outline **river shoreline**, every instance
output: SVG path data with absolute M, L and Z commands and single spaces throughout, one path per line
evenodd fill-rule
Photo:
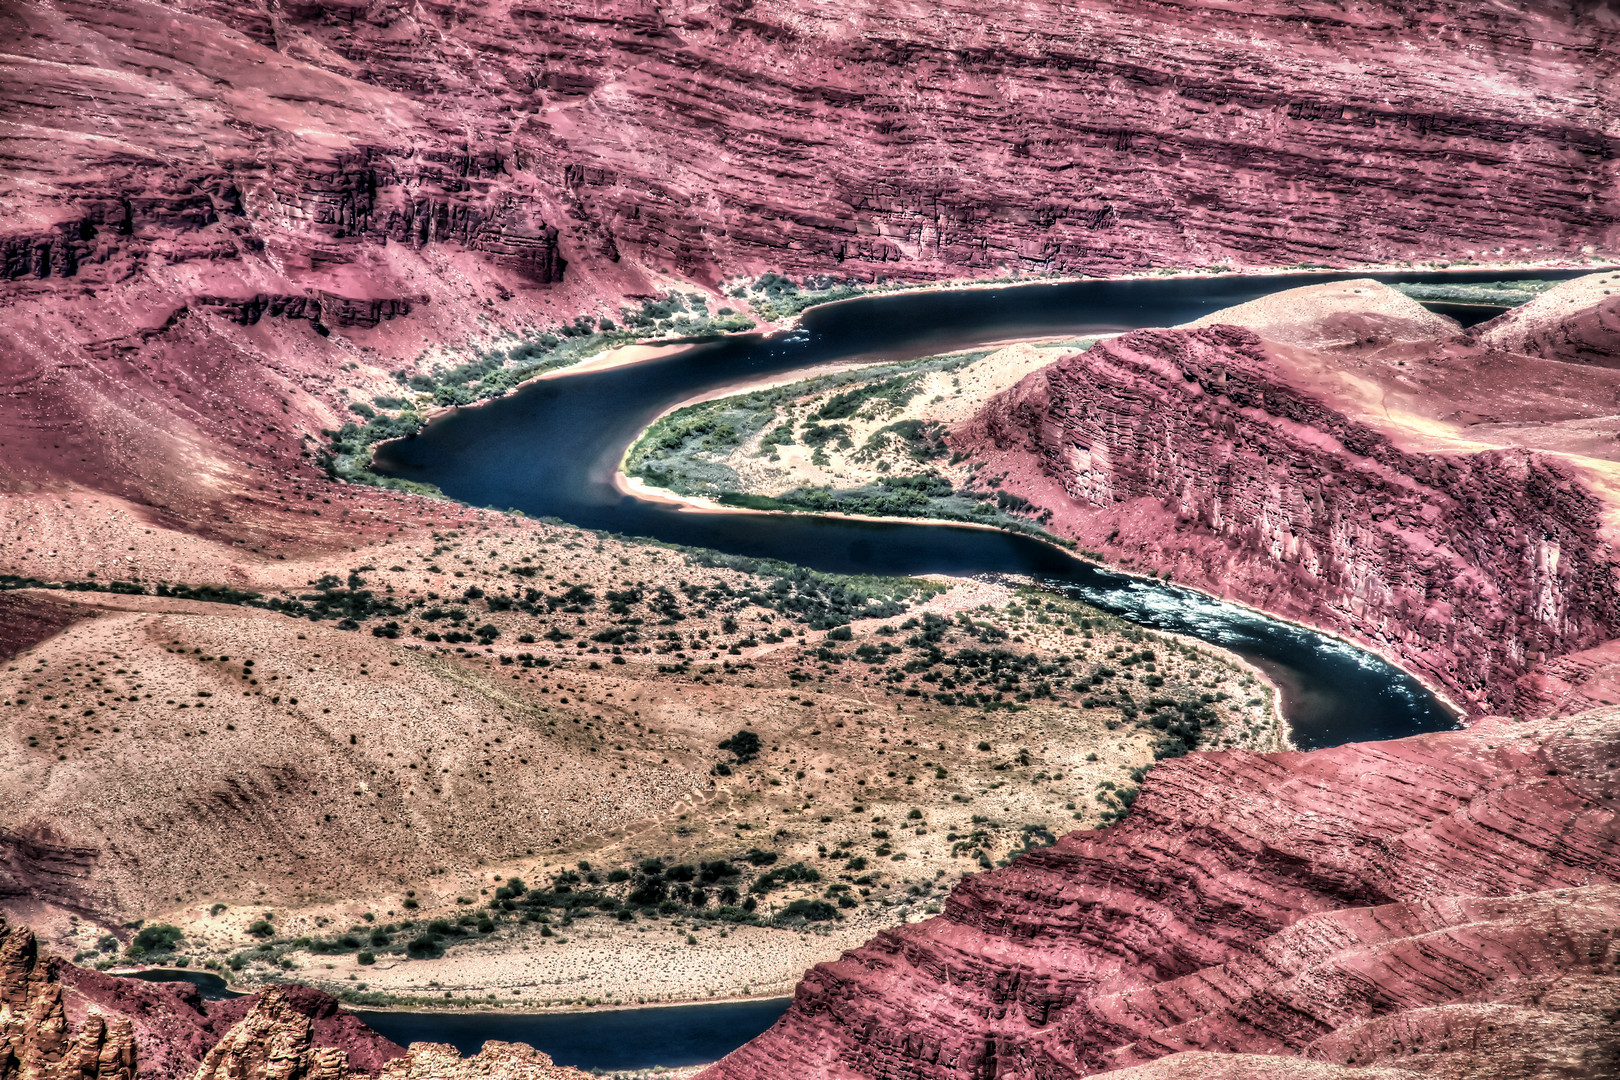
M 785 331 L 796 329 L 804 312 L 887 295 L 1013 288 L 1038 285 L 1063 285 L 1083 282 L 1165 280 L 1216 280 L 1224 278 L 1263 277 L 1294 275 L 1338 275 L 1424 273 L 1548 272 L 1586 270 L 1595 273 L 1614 266 L 1614 262 L 1607 261 L 1578 264 L 1553 260 L 1548 262 L 1474 263 L 1467 265 L 1425 266 L 1409 264 L 1366 264 L 1349 267 L 1274 267 L 1212 271 L 1203 269 L 1155 268 L 1123 274 L 1096 277 L 1083 274 L 1024 279 L 957 279 L 952 281 L 909 283 L 868 289 L 857 295 L 811 304 L 781 322 L 768 323 Z
M 703 997 L 642 1003 L 632 1002 L 536 1007 L 512 1007 L 500 1006 L 470 1007 L 457 1005 L 440 1007 L 427 1002 L 381 1006 L 342 1002 L 342 1008 L 363 1016 L 369 1013 L 465 1016 L 562 1016 L 732 1004 L 759 1003 L 791 1000 L 792 994 L 769 993 L 765 994 Z
M 959 279 L 954 281 L 907 283 L 870 289 L 855 296 L 813 303 L 781 321 L 762 320 L 752 329 L 726 332 L 704 338 L 647 338 L 609 348 L 563 367 L 548 369 L 517 383 L 497 395 L 464 405 L 432 405 L 416 409 L 421 421 L 418 433 L 440 417 L 507 398 L 531 383 L 559 379 L 625 367 L 674 356 L 705 343 L 754 334 L 769 339 L 796 331 L 805 312 L 889 296 L 964 291 L 978 291 L 1099 282 L 1182 280 L 1218 280 L 1226 278 L 1418 273 L 1423 274 L 1471 274 L 1497 271 L 1547 273 L 1601 270 L 1616 265 L 1610 262 L 1576 264 L 1556 261 L 1541 263 L 1496 263 L 1424 268 L 1408 265 L 1378 264 L 1344 268 L 1273 267 L 1215 272 L 1193 269 L 1159 269 L 1099 277 L 1076 275 L 1030 279 Z M 408 435 L 373 443 L 365 463 L 366 472 L 375 474 L 376 454 L 385 446 L 413 436 Z M 982 343 L 985 348 L 1013 343 L 1058 340 L 1066 335 L 1047 335 L 1042 337 L 1008 338 Z M 790 378 L 750 387 L 757 390 L 813 376 L 819 369 L 807 368 Z M 678 408 L 745 391 L 734 389 L 731 393 L 699 395 L 674 407 Z M 841 365 L 828 365 L 825 374 L 837 371 Z M 635 352 L 634 356 L 616 358 L 614 354 Z M 870 366 L 856 362 L 843 367 Z
M 1049 546 L 1081 562 L 1136 580 L 1161 586 L 1169 584 L 1255 615 L 1325 637 L 1379 658 L 1412 678 L 1453 714 L 1462 727 L 1474 718 L 1439 686 L 1404 665 L 1397 656 L 1374 643 L 1350 638 L 1340 631 L 1299 621 L 1232 597 L 1223 596 L 1188 583 L 1167 581 L 1122 566 L 1088 559 L 1042 535 L 1003 529 L 992 524 L 923 517 L 907 517 L 732 507 L 701 496 L 688 496 L 649 484 L 623 471 L 630 451 L 658 421 L 676 411 L 697 404 L 788 384 L 809 376 L 800 373 L 791 378 L 766 377 L 697 395 L 658 414 L 639 432 L 622 453 L 612 481 L 615 488 L 626 496 L 678 507 L 683 513 L 744 514 L 821 517 L 842 520 L 928 525 L 985 530 L 1027 537 Z M 1281 691 L 1269 677 L 1265 681 L 1275 689 L 1279 719 Z M 855 363 L 844 370 L 855 370 L 876 365 Z M 1291 728 L 1285 721 L 1280 729 L 1292 740 Z

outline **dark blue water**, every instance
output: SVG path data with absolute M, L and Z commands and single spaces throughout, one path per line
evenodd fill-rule
M 1298 743 L 1306 748 L 1453 728 L 1455 717 L 1410 676 L 1364 651 L 1171 585 L 1151 585 L 1088 564 L 1029 537 L 952 526 L 852 521 L 805 515 L 697 514 L 622 495 L 612 482 L 624 450 L 655 416 L 685 399 L 735 384 L 833 361 L 903 359 L 1021 337 L 1092 334 L 1179 323 L 1276 291 L 1356 274 L 1080 282 L 869 297 L 809 310 L 799 331 L 785 336 L 742 335 L 704 344 L 678 356 L 610 370 L 533 383 L 508 397 L 441 416 L 418 436 L 380 447 L 376 468 L 387 475 L 427 482 L 469 504 L 557 517 L 574 525 L 745 555 L 776 558 L 826 571 L 889 574 L 1024 574 L 1154 629 L 1185 633 L 1228 647 L 1266 670 L 1283 690 L 1282 706 Z M 1501 272 L 1377 274 L 1384 281 L 1486 282 L 1503 276 Z M 1579 271 L 1511 275 L 1566 279 Z
M 155 982 L 183 982 L 193 984 L 204 1000 L 214 1001 L 243 996 L 242 992 L 231 990 L 225 980 L 219 975 L 211 972 L 186 969 L 155 968 L 129 974 L 128 977 Z
M 591 1011 L 555 1014 L 366 1012 L 359 1014 L 370 1026 L 402 1046 L 417 1041 L 450 1043 L 465 1055 L 476 1053 L 487 1039 L 527 1043 L 550 1055 L 557 1064 L 585 1069 L 620 1070 L 683 1066 L 715 1061 L 768 1028 L 785 1012 L 791 998 L 708 1004 Z

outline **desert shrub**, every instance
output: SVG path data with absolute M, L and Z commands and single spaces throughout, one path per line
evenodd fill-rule
M 761 742 L 757 733 L 743 728 L 734 735 L 718 744 L 719 749 L 731 751 L 738 763 L 746 763 L 755 759 L 760 752 Z
M 439 938 L 431 934 L 423 934 L 413 939 L 407 947 L 407 952 L 410 957 L 416 959 L 430 959 L 442 956 L 445 951 Z
M 170 953 L 183 938 L 182 931 L 177 927 L 166 924 L 153 924 L 144 927 L 137 932 L 126 953 L 133 958 L 152 953 Z
M 824 900 L 801 898 L 791 902 L 778 914 L 777 919 L 787 921 L 801 919 L 805 921 L 826 921 L 838 917 L 834 905 Z

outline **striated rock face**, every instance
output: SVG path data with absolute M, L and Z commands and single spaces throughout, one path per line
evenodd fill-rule
M 1372 0 L 1358 5 L 1276 0 L 1234 6 L 1209 0 L 1043 0 L 996 7 L 960 0 L 911 7 L 789 0 L 634 0 L 410 4 L 384 0 L 223 3 L 218 0 L 65 0 L 0 7 L 0 202 L 0 383 L 3 492 L 81 485 L 153 510 L 155 517 L 255 547 L 346 542 L 341 534 L 256 494 L 266 472 L 321 482 L 306 444 L 349 418 L 346 389 L 393 393 L 393 373 L 446 359 L 438 347 L 521 335 L 670 283 L 761 272 L 926 278 L 1027 270 L 1107 273 L 1156 265 L 1333 263 L 1440 255 L 1519 259 L 1620 251 L 1620 142 L 1610 129 L 1620 27 L 1583 3 Z
M 1189 330 L 1139 331 L 1059 361 L 998 397 L 951 439 L 1013 477 L 1008 484 L 1053 511 L 1053 526 L 1092 548 L 1114 547 L 1142 556 L 1148 567 L 1173 566 L 1177 578 L 1379 645 L 1471 706 L 1511 707 L 1515 682 L 1544 656 L 1578 651 L 1620 635 L 1620 607 L 1600 498 L 1583 485 L 1572 466 L 1553 456 L 1515 448 L 1468 453 L 1417 453 L 1296 385 L 1274 350 L 1251 333 L 1229 325 Z
M 1233 7 L 1201 0 L 1093 0 L 998 7 L 944 0 L 920 8 L 781 0 L 637 0 L 413 6 L 386 0 L 303 0 L 266 7 L 205 0 L 75 0 L 11 13 L 8 111 L 24 125 L 5 153 L 8 174 L 44 185 L 29 200 L 37 208 L 0 235 L 0 278 L 125 275 L 159 252 L 159 234 L 189 257 L 239 259 L 257 247 L 310 271 L 355 264 L 366 249 L 454 245 L 539 283 L 558 281 L 571 261 L 636 264 L 698 278 L 748 268 L 931 276 L 1017 267 L 1094 271 L 1166 264 L 1336 262 L 1476 251 L 1513 255 L 1616 245 L 1616 139 L 1600 119 L 1611 106 L 1620 26 L 1579 3 L 1519 1 L 1482 10 L 1446 0 L 1347 6 L 1276 0 Z M 89 136 L 116 120 L 122 139 L 105 145 Z
M 1073 833 L 1009 867 L 963 880 L 940 917 L 892 930 L 806 975 L 787 1014 L 773 1029 L 703 1074 L 707 1080 L 752 1080 L 780 1076 L 1056 1080 L 1121 1070 L 1128 1077 L 1293 1076 L 1602 1077 L 1620 1071 L 1620 1042 L 1613 1025 L 1620 994 L 1620 715 L 1610 710 L 1535 725 L 1488 719 L 1470 730 L 1297 754 L 1202 753 L 1163 763 L 1150 774 L 1129 818 L 1107 830 Z

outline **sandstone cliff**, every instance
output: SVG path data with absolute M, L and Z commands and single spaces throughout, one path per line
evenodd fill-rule
M 939 917 L 888 932 L 807 975 L 783 1021 L 703 1075 L 711 1080 L 775 1077 L 1062 1078 L 1124 1070 L 1131 1077 L 1294 1076 L 1601 1077 L 1620 1069 L 1620 1044 L 1612 1022 L 1620 1003 L 1620 775 L 1620 716 L 1610 711 L 1543 723 L 1483 722 L 1471 730 L 1297 754 L 1203 753 L 1164 763 L 1149 776 L 1130 818 L 1108 830 L 1072 833 L 1011 867 L 964 880 Z M 1264 1064 L 1226 1054 L 1284 1056 Z
M 343 325 L 358 302 L 364 323 L 386 315 L 375 258 L 397 247 L 466 249 L 537 284 L 622 260 L 695 278 L 750 268 L 920 276 L 1013 268 L 1097 271 L 1158 264 L 1330 262 L 1475 251 L 1510 257 L 1615 245 L 1615 136 L 1607 129 L 1620 28 L 1579 4 L 1518 2 L 1483 11 L 1438 0 L 1349 6 L 1280 0 L 1235 8 L 1202 0 L 1043 2 L 985 12 L 977 3 L 937 2 L 920 11 L 878 5 L 692 0 L 415 6 L 379 0 L 237 5 L 207 0 L 77 0 L 13 14 L 8 109 L 22 125 L 7 150 L 11 174 L 36 186 L 31 212 L 0 243 L 4 278 L 119 277 L 156 255 L 235 260 L 264 249 L 315 278 L 354 266 L 347 288 L 233 294 L 232 304 Z M 97 126 L 122 122 L 120 141 L 103 143 Z
M 1372 640 L 1469 702 L 1506 703 L 1513 681 L 1543 654 L 1576 651 L 1620 634 L 1620 608 L 1602 527 L 1602 504 L 1561 461 L 1521 449 L 1444 455 L 1410 452 L 1286 382 L 1259 338 L 1228 326 L 1191 331 L 1142 331 L 1064 359 L 997 400 L 961 434 L 962 444 L 1007 452 L 992 463 L 1020 473 L 1021 487 L 1058 512 L 1057 525 L 1089 546 L 1112 543 L 1144 553 L 1148 567 L 1174 566 L 1177 579 L 1213 585 L 1262 607 Z
M 758 271 L 921 278 L 1026 270 L 1106 273 L 1155 265 L 1332 263 L 1470 253 L 1488 261 L 1616 251 L 1616 140 L 1610 125 L 1620 29 L 1582 4 L 1327 3 L 1104 0 L 997 7 L 951 0 L 924 7 L 712 0 L 405 5 L 386 0 L 227 4 L 211 0 L 66 0 L 0 9 L 0 196 L 12 212 L 0 227 L 1 491 L 36 492 L 77 485 L 122 499 L 158 522 L 259 548 L 347 546 L 347 530 L 263 493 L 267 475 L 322 485 L 309 445 L 349 417 L 347 397 L 395 393 L 394 372 L 448 359 L 440 348 L 524 333 L 668 284 Z M 350 493 L 364 515 L 398 515 L 398 503 Z

